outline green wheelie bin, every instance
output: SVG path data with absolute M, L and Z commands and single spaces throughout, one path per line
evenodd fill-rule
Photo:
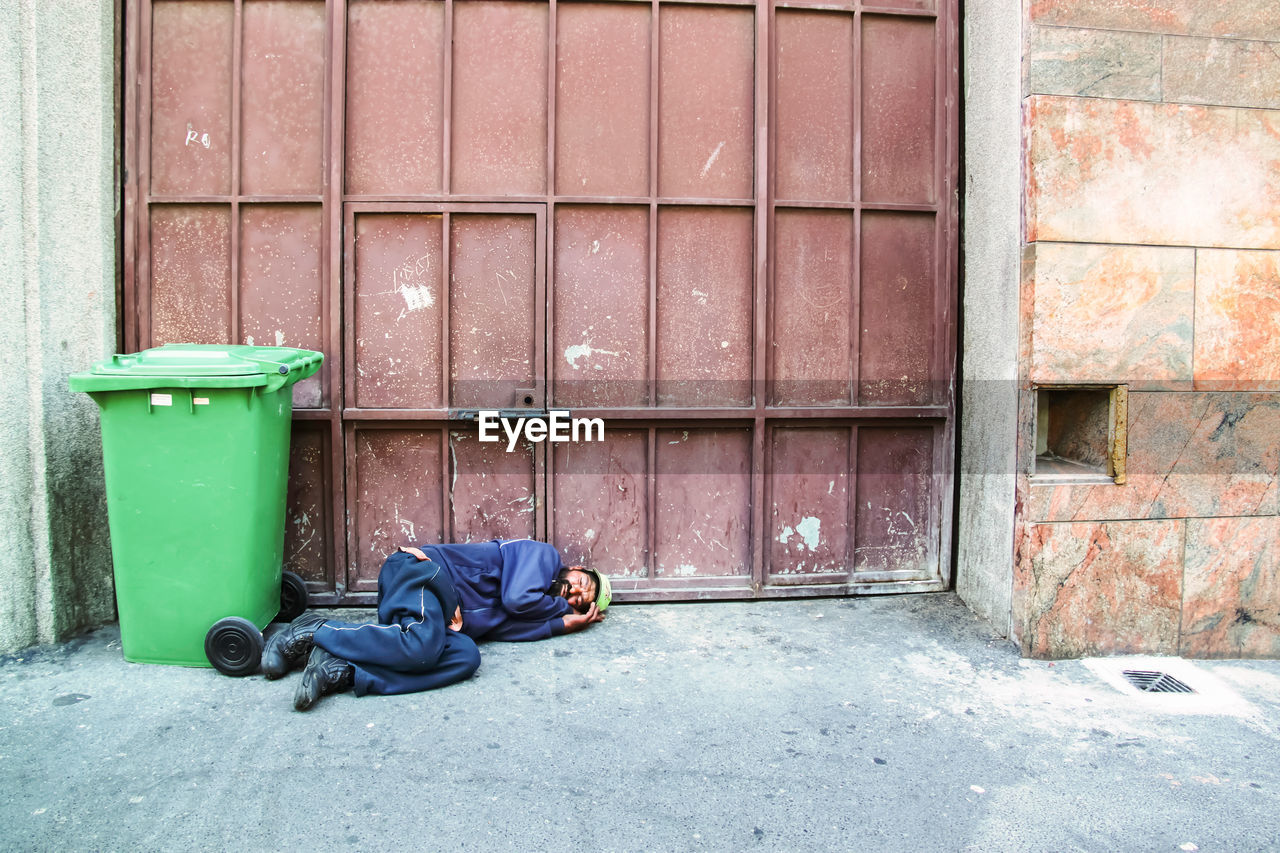
M 290 619 L 306 608 L 306 585 L 282 566 L 293 385 L 320 369 L 322 353 L 282 347 L 171 344 L 128 355 L 117 355 L 69 378 L 71 390 L 88 392 L 100 408 L 104 467 L 116 595 L 124 659 L 134 662 L 215 667 L 228 675 L 245 675 L 257 671 L 263 646 L 262 630 L 275 618 Z

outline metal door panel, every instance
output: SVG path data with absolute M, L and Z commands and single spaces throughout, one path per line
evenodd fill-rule
M 932 428 L 895 425 L 882 427 L 859 426 L 857 433 L 854 537 L 856 545 L 852 564 L 854 573 L 892 573 L 901 577 L 937 578 L 936 556 L 938 538 L 937 503 L 933 488 L 936 473 L 934 457 L 935 436 Z
M 535 406 L 542 406 L 541 373 L 534 364 L 540 350 L 535 344 L 535 312 L 542 312 L 537 276 L 541 273 L 535 217 L 527 215 L 458 214 L 453 216 L 450 232 L 450 269 L 449 320 L 451 403 L 456 408 L 529 406 L 523 399 L 533 388 Z
M 753 10 L 740 8 L 662 4 L 659 13 L 660 34 L 658 143 L 659 193 L 662 197 L 747 199 L 753 196 L 754 57 L 755 38 Z
M 657 298 L 657 402 L 663 406 L 744 406 L 751 405 L 753 240 L 751 211 L 746 209 L 699 207 L 675 207 L 658 209 Z
M 509 453 L 506 442 L 481 443 L 473 430 L 449 430 L 450 461 L 449 506 L 450 527 L 448 541 L 467 542 L 498 538 L 507 539 L 531 538 L 536 535 L 539 504 L 535 470 L 535 453 L 541 453 L 541 447 L 522 441 Z
M 323 377 L 297 386 L 286 559 L 308 579 L 318 603 L 371 603 L 384 553 L 405 541 L 536 535 L 613 574 L 622 599 L 781 596 L 944 588 L 947 583 L 955 403 L 957 2 L 886 0 L 871 8 L 843 0 L 648 2 L 604 0 L 132 0 L 125 8 L 127 30 L 125 238 L 126 341 L 135 348 L 176 340 L 294 344 L 325 351 Z M 541 409 L 550 404 L 606 420 L 608 442 L 570 445 L 479 444 L 470 409 Z
M 354 345 L 355 375 L 350 394 L 356 407 L 420 409 L 444 407 L 442 393 L 441 344 L 443 260 L 442 255 L 442 214 L 393 214 L 361 213 L 354 215 Z
M 323 350 L 321 253 L 323 220 L 320 205 L 265 205 L 242 205 L 240 227 L 240 289 L 241 339 L 246 343 Z M 316 408 L 326 404 L 322 397 L 321 375 L 317 374 L 296 384 L 293 389 L 294 406 Z
M 544 348 L 534 340 L 545 332 L 543 285 L 545 240 L 539 233 L 545 219 L 539 206 L 353 203 L 348 206 L 348 311 L 356 320 L 348 341 L 355 355 L 354 370 L 348 373 L 351 405 L 344 410 L 347 431 L 348 505 L 355 529 L 348 569 L 351 590 L 369 590 L 386 552 L 405 542 L 466 541 L 533 536 L 542 528 L 542 449 L 522 442 L 509 454 L 504 434 L 494 443 L 479 443 L 476 427 L 456 422 L 457 409 L 541 408 Z
M 326 36 L 325 5 L 323 0 L 254 0 L 243 5 L 243 25 L 241 191 L 246 194 L 271 195 L 305 194 L 320 195 L 322 187 L 322 154 L 324 139 L 325 50 Z
M 333 486 L 330 464 L 332 456 L 327 425 L 308 422 L 299 422 L 294 424 L 290 448 L 286 519 L 284 535 L 284 568 L 296 573 L 320 591 L 332 589 L 336 580 L 331 556 L 333 547 L 330 505 Z
M 933 12 L 936 8 L 935 0 L 876 0 L 873 7 L 869 4 L 860 3 L 853 0 L 776 0 L 776 6 L 780 11 L 784 8 L 799 8 L 814 7 L 826 10 L 834 9 L 852 11 L 859 7 L 866 9 L 867 13 L 888 13 L 899 11 L 910 13 L 915 12 Z
M 336 583 L 345 542 L 333 531 L 334 506 L 341 503 L 341 442 L 331 394 L 342 355 L 331 345 L 338 317 L 330 277 L 332 207 L 323 170 L 330 155 L 330 5 L 322 0 L 139 0 L 125 5 L 126 41 L 137 48 L 126 53 L 125 120 L 124 339 L 129 351 L 171 342 L 280 344 L 321 350 L 327 357 L 320 374 L 294 386 L 295 442 L 291 462 L 285 560 L 323 594 Z
M 219 344 L 231 344 L 231 233 L 229 208 L 221 205 L 164 205 L 153 207 L 150 225 L 151 265 L 150 297 L 151 345 L 180 342 Z
M 909 12 L 917 11 L 924 12 L 934 12 L 937 8 L 936 0 L 877 0 L 875 5 L 876 11 L 894 11 L 899 10 Z
M 856 302 L 853 298 L 857 239 L 856 214 L 845 210 L 778 210 L 775 221 L 775 278 L 772 309 L 772 402 L 776 405 L 847 405 L 851 402 L 852 382 L 856 369 L 852 356 L 852 328 L 856 328 Z
M 750 429 L 717 428 L 657 429 L 655 440 L 655 496 L 654 507 L 655 545 L 654 577 L 660 580 L 686 581 L 697 578 L 714 578 L 726 582 L 735 577 L 739 586 L 748 584 L 751 561 L 752 438 Z
M 851 532 L 849 524 L 851 507 L 849 498 L 851 429 L 846 426 L 831 427 L 777 427 L 770 434 L 768 558 L 767 569 L 770 583 L 827 582 L 844 580 L 849 571 Z
M 350 591 L 376 591 L 378 570 L 387 555 L 404 544 L 438 542 L 446 539 L 445 514 L 441 487 L 446 472 L 441 429 L 349 428 L 347 432 L 348 458 L 348 493 L 351 499 L 348 527 L 350 540 L 347 584 Z
M 406 195 L 438 193 L 442 186 L 442 140 L 444 121 L 445 3 L 440 0 L 352 0 L 347 19 L 345 161 L 346 192 L 354 195 Z
M 936 199 L 935 152 L 937 110 L 935 90 L 937 78 L 935 62 L 934 21 L 926 18 L 897 18 L 865 15 L 862 22 L 863 52 L 862 92 L 862 190 L 865 201 L 931 203 Z
M 854 200 L 854 104 L 855 58 L 854 15 L 828 12 L 778 11 L 776 21 L 776 196 L 780 199 L 850 202 Z
M 647 577 L 649 573 L 649 515 L 648 496 L 650 431 L 646 429 L 607 429 L 604 442 L 554 445 L 552 452 L 552 541 L 560 551 L 566 563 L 588 565 L 606 573 L 614 581 Z
M 647 196 L 649 191 L 649 154 L 650 6 L 592 3 L 567 3 L 557 6 L 556 193 L 566 196 Z
M 934 214 L 901 212 L 866 211 L 862 219 L 860 304 L 859 397 L 862 405 L 922 405 L 932 402 L 935 394 L 946 393 L 944 378 L 932 376 L 934 347 L 939 341 L 934 331 L 936 294 L 935 221 Z
M 493 0 L 467 0 L 453 5 L 452 184 L 453 192 L 484 195 L 528 195 L 545 193 L 547 164 L 546 129 L 548 88 L 547 73 L 548 6 L 540 3 Z
M 649 284 L 649 208 L 591 204 L 587 206 L 558 206 L 555 213 L 552 353 L 553 399 L 557 406 L 617 407 L 647 405 Z
M 156 195 L 225 195 L 231 192 L 232 79 L 234 8 L 227 0 L 168 0 L 154 3 L 152 21 L 151 77 L 150 192 Z

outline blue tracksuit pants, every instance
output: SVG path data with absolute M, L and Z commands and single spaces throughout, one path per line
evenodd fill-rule
M 437 556 L 422 562 L 409 553 L 397 552 L 388 557 L 379 573 L 378 624 L 356 624 L 330 620 L 315 632 L 314 642 L 330 653 L 353 664 L 355 670 L 354 689 L 357 695 L 374 694 L 390 695 L 423 691 L 446 686 L 471 677 L 480 665 L 480 654 L 473 639 L 446 627 L 458 600 L 449 572 Z

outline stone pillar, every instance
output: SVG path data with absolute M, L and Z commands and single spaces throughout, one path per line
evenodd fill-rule
M 1018 417 L 1018 362 L 1021 202 L 1021 84 L 1022 12 L 1020 0 L 987 0 L 965 3 L 963 28 L 964 168 L 962 287 L 961 394 L 959 492 L 956 590 L 967 605 L 1007 635 L 1009 630 L 1015 535 L 1014 531 L 1015 475 Z
M 0 398 L 0 529 L 0 653 L 61 639 L 114 618 L 114 601 L 96 405 L 67 389 L 67 377 L 113 351 L 117 346 L 118 216 L 117 74 L 118 10 L 116 0 L 18 0 L 0 5 L 0 150 Z

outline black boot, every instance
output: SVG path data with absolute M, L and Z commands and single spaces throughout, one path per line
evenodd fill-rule
M 310 709 L 323 695 L 342 692 L 352 688 L 354 681 L 354 667 L 348 661 L 335 657 L 319 646 L 313 646 L 300 682 L 295 692 L 294 703 L 295 710 L 304 711 Z
M 268 680 L 278 679 L 302 664 L 312 647 L 312 639 L 315 632 L 325 622 L 324 618 L 313 612 L 307 612 L 299 616 L 283 629 L 273 634 L 267 641 L 261 657 L 261 671 Z

